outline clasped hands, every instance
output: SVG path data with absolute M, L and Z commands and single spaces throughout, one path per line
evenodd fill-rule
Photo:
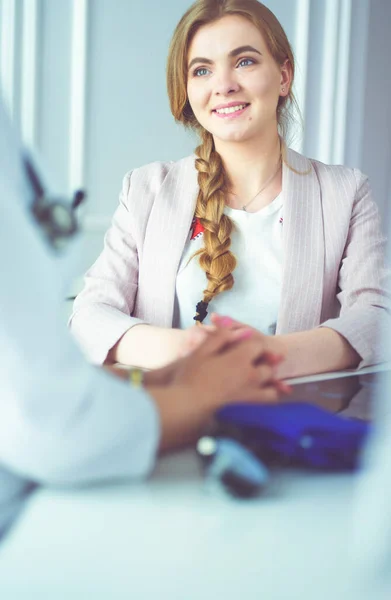
M 258 364 L 262 363 L 270 366 L 273 370 L 275 377 L 275 383 L 277 390 L 284 394 L 290 393 L 290 387 L 286 384 L 278 379 L 278 365 L 285 360 L 285 350 L 281 342 L 274 336 L 265 335 L 256 329 L 251 327 L 228 316 L 223 316 L 216 313 L 211 313 L 211 325 L 194 326 L 185 330 L 185 338 L 182 346 L 180 350 L 180 356 L 185 357 L 190 355 L 201 345 L 215 332 L 223 329 L 236 332 L 239 337 L 241 333 L 245 336 L 261 342 L 264 350 L 257 360 Z
M 229 395 L 233 395 L 233 387 L 230 381 L 236 371 L 243 371 L 238 379 L 237 398 L 245 399 L 246 395 L 250 401 L 254 395 L 250 393 L 251 385 L 256 390 L 255 397 L 262 390 L 259 400 L 270 401 L 277 400 L 281 394 L 289 394 L 291 390 L 289 386 L 278 378 L 278 365 L 284 360 L 285 351 L 281 343 L 272 336 L 267 336 L 258 331 L 231 318 L 212 313 L 211 317 L 212 325 L 194 326 L 183 331 L 184 336 L 179 352 L 178 360 L 162 368 L 148 372 L 145 383 L 153 385 L 163 385 L 172 384 L 185 375 L 186 383 L 194 386 L 196 381 L 201 388 L 205 388 L 206 380 L 209 387 L 219 387 L 224 396 L 224 388 L 229 389 Z M 245 374 L 247 366 L 252 370 L 251 374 Z M 229 361 L 229 355 L 236 356 L 235 360 Z
M 267 336 L 254 329 L 234 320 L 229 317 L 225 317 L 212 313 L 211 318 L 212 324 L 205 326 L 195 326 L 182 331 L 183 336 L 178 352 L 178 359 L 161 368 L 145 372 L 144 385 L 157 398 L 159 388 L 169 388 L 173 394 L 177 390 L 182 390 L 181 394 L 198 404 L 202 402 L 209 413 L 227 403 L 237 401 L 260 402 L 276 402 L 282 395 L 290 393 L 290 387 L 280 380 L 278 373 L 278 367 L 285 358 L 285 351 L 281 343 L 272 336 Z M 114 366 L 105 366 L 114 374 L 126 379 L 127 371 L 119 370 Z

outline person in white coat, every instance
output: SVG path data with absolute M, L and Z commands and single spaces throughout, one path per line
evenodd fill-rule
M 245 335 L 221 330 L 192 355 L 162 370 L 148 373 L 145 379 L 145 389 L 132 387 L 102 370 L 88 365 L 73 341 L 63 321 L 63 298 L 64 284 L 62 268 L 67 262 L 52 251 L 38 231 L 31 209 L 33 195 L 23 168 L 22 151 L 0 99 L 0 263 L 1 283 L 0 308 L 0 538 L 19 511 L 30 491 L 38 484 L 72 485 L 116 478 L 146 476 L 152 470 L 158 452 L 189 442 L 197 436 L 216 408 L 238 397 L 259 402 L 273 401 L 285 386 L 273 378 L 275 357 L 264 353 L 262 344 L 253 338 L 249 330 Z

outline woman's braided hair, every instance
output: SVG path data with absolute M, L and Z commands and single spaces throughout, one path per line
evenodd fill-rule
M 212 135 L 201 126 L 196 119 L 187 97 L 187 59 L 189 47 L 196 32 L 204 25 L 215 21 L 226 15 L 237 15 L 247 18 L 261 31 L 271 54 L 280 66 L 288 59 L 292 69 L 292 85 L 294 74 L 294 59 L 292 50 L 283 28 L 272 12 L 257 0 L 197 0 L 188 10 L 177 25 L 170 46 L 167 64 L 167 85 L 171 111 L 176 121 L 194 130 L 199 134 L 201 141 L 195 152 L 197 156 L 195 163 L 198 174 L 199 191 L 195 211 L 195 216 L 204 228 L 204 247 L 194 254 L 199 256 L 199 264 L 206 274 L 207 282 L 202 299 L 197 305 L 194 319 L 201 324 L 207 313 L 207 306 L 216 295 L 233 287 L 234 281 L 232 273 L 236 266 L 236 259 L 230 250 L 231 236 L 234 226 L 230 218 L 224 213 L 227 182 L 221 157 L 215 149 Z M 293 104 L 298 111 L 291 85 L 288 96 L 278 98 L 277 119 L 281 136 L 285 136 L 292 117 L 290 108 Z
M 202 322 L 207 305 L 219 293 L 231 289 L 234 283 L 232 272 L 236 266 L 236 259 L 230 250 L 231 236 L 233 224 L 230 218 L 224 214 L 225 202 L 225 189 L 224 172 L 220 155 L 215 151 L 212 135 L 203 129 L 202 136 L 202 142 L 196 149 L 197 158 L 195 164 L 198 174 L 199 193 L 196 204 L 195 214 L 204 229 L 204 247 L 195 254 L 199 254 L 199 264 L 206 274 L 207 280 L 207 286 L 203 293 L 201 304 L 197 306 L 196 321 Z

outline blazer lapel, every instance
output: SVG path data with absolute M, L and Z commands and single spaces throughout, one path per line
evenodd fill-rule
M 177 271 L 194 215 L 195 205 L 198 192 L 197 173 L 194 162 L 195 157 L 191 156 L 178 161 L 169 171 L 155 200 L 150 214 L 146 232 L 143 250 L 142 262 L 140 266 L 138 298 L 139 316 L 149 322 L 168 327 L 172 326 Z
M 288 148 L 287 155 L 287 163 L 301 174 L 297 174 L 284 163 L 282 185 L 284 204 L 283 230 L 284 250 L 284 260 L 281 299 L 276 331 L 278 334 L 310 329 L 316 326 L 320 323 L 323 289 L 324 261 L 324 236 L 320 186 L 314 168 L 308 159 Z

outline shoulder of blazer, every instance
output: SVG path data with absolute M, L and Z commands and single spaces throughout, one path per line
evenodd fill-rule
M 168 175 L 178 176 L 184 170 L 191 168 L 192 162 L 194 165 L 195 155 L 191 155 L 176 161 L 156 161 L 136 168 L 126 173 L 123 180 L 122 193 L 123 202 L 127 205 L 130 199 L 130 195 L 135 196 L 142 194 L 144 203 L 148 199 L 153 203 L 163 184 Z
M 322 196 L 325 197 L 329 193 L 335 193 L 336 190 L 346 198 L 349 198 L 351 203 L 360 195 L 359 189 L 363 186 L 368 186 L 368 177 L 356 168 L 352 168 L 342 165 L 335 165 L 327 164 L 315 159 L 309 158 L 289 148 L 287 156 L 289 164 L 302 173 L 309 169 L 313 172 L 322 191 Z

